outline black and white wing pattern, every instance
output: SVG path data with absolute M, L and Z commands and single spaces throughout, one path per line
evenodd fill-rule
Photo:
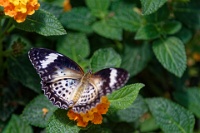
M 29 51 L 28 55 L 31 62 L 39 75 L 41 79 L 42 89 L 43 90 L 45 95 L 49 98 L 52 103 L 60 108 L 67 109 L 74 104 L 71 97 L 70 96 L 76 88 L 77 86 L 80 82 L 80 80 L 84 73 L 82 69 L 73 61 L 67 57 L 54 51 L 48 49 L 40 48 L 33 48 Z
M 95 73 L 89 72 L 85 74 L 79 65 L 72 60 L 65 56 L 54 51 L 42 48 L 32 48 L 28 54 L 30 60 L 37 72 L 41 78 L 42 89 L 45 95 L 49 98 L 52 103 L 60 108 L 65 109 L 72 108 L 76 112 L 85 112 L 95 106 L 100 102 L 101 97 L 113 92 L 113 91 L 118 89 L 124 85 L 128 81 L 129 75 L 127 71 L 123 69 L 119 68 L 109 68 L 103 69 Z
M 84 112 L 96 106 L 100 101 L 101 97 L 111 93 L 115 90 L 116 90 L 123 86 L 128 81 L 129 77 L 129 73 L 125 70 L 121 68 L 105 68 L 107 69 L 103 69 L 93 74 L 92 75 L 89 81 L 90 84 L 87 87 L 83 92 L 78 101 L 73 107 L 72 109 L 76 112 Z

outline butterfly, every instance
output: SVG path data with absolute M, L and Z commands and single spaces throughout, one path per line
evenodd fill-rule
M 83 69 L 75 62 L 69 58 L 63 55 L 52 50 L 47 49 L 43 48 L 32 48 L 28 53 L 29 59 L 39 75 L 41 79 L 42 90 L 43 90 L 46 97 L 55 105 L 62 109 L 72 108 L 73 111 L 78 113 L 83 112 L 83 113 L 96 106 L 100 101 L 101 97 L 106 95 L 118 89 L 124 85 L 127 81 L 129 77 L 129 73 L 125 70 L 121 68 L 106 68 L 94 73 L 90 72 L 84 73 Z

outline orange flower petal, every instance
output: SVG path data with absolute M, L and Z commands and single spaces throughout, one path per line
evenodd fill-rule
M 15 9 L 14 5 L 10 4 L 8 4 L 10 5 L 4 8 L 5 15 L 7 15 L 11 17 L 13 17 L 18 13 L 13 9 Z
M 87 112 L 91 114 L 92 114 L 99 111 L 97 109 L 96 107 L 93 108 L 92 108 Z
M 63 4 L 64 10 L 65 11 L 67 11 L 71 10 L 72 7 L 70 3 L 70 0 L 65 0 Z
M 5 7 L 9 5 L 11 3 L 7 0 L 0 0 L 0 6 L 1 6 Z
M 109 106 L 108 104 L 102 103 L 97 105 L 98 113 L 101 114 L 106 114 L 108 110 Z
M 93 118 L 92 123 L 97 124 L 101 124 L 103 119 L 102 115 L 101 115 L 98 113 L 94 113 L 94 120 Z
M 82 118 L 81 118 L 77 120 L 77 126 L 84 127 L 86 127 L 88 124 L 88 122 L 84 122 Z
M 19 23 L 24 22 L 26 18 L 27 14 L 25 14 L 18 12 L 20 13 L 17 13 L 14 17 L 15 20 Z
M 31 5 L 27 5 L 27 14 L 30 15 L 34 14 L 35 10 Z
M 79 114 L 82 116 L 84 122 L 86 122 L 90 121 L 94 119 L 94 117 L 93 113 L 90 113 L 88 112 L 84 114 L 83 113 Z
M 104 95 L 101 99 L 101 103 L 105 103 L 110 104 L 110 102 L 109 102 L 107 97 L 105 96 Z
M 67 116 L 68 116 L 70 120 L 75 120 L 75 118 L 80 114 L 78 114 L 74 112 L 72 111 L 74 110 L 69 110 L 67 114 Z
M 34 7 L 34 6 L 38 4 L 38 0 L 30 0 L 29 3 L 30 5 Z

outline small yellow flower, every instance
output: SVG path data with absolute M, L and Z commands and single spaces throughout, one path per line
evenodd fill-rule
M 38 2 L 38 0 L 0 0 L 0 6 L 3 6 L 4 7 L 4 11 L 5 15 L 7 15 L 11 17 L 15 17 L 13 18 L 19 23 L 24 22 L 27 16 L 28 15 L 32 15 L 35 11 L 39 9 L 40 5 Z
M 50 111 L 46 108 L 43 108 L 42 111 L 44 116 Z
M 101 101 L 96 107 L 92 108 L 85 113 L 79 113 L 73 112 L 73 110 L 72 109 L 68 111 L 67 116 L 68 114 L 69 119 L 72 120 L 77 121 L 77 126 L 84 127 L 86 127 L 91 120 L 91 123 L 96 124 L 101 124 L 103 119 L 102 114 L 106 114 L 108 110 L 110 103 L 107 98 L 108 97 L 104 96 L 101 99 Z
M 72 7 L 70 3 L 70 0 L 64 0 L 63 7 L 64 7 L 64 11 L 68 11 L 71 10 Z

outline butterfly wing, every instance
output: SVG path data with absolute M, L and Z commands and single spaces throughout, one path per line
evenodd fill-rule
M 129 77 L 129 73 L 125 70 L 121 68 L 107 68 L 102 70 L 101 70 L 95 73 L 94 76 L 98 78 L 97 79 L 95 78 L 94 77 L 95 81 L 94 79 L 95 84 L 97 84 L 99 89 L 97 90 L 99 90 L 99 94 L 100 96 L 104 96 L 111 93 L 115 90 L 119 89 L 120 88 L 128 81 Z M 98 79 L 100 78 L 100 80 L 96 80 Z
M 73 107 L 72 109 L 76 112 L 85 112 L 91 108 L 96 106 L 100 101 L 101 97 L 111 93 L 115 90 L 119 89 L 121 87 L 127 82 L 129 78 L 129 74 L 126 70 L 119 68 L 107 68 L 94 73 L 90 79 L 90 83 L 86 89 L 83 92 L 78 101 Z
M 61 108 L 66 109 L 70 106 L 74 105 L 73 104 L 72 97 L 70 97 L 70 95 L 74 90 L 80 82 L 80 80 L 84 73 L 82 69 L 73 61 L 67 57 L 54 51 L 42 48 L 33 48 L 29 51 L 28 55 L 30 60 L 37 72 L 40 76 L 42 80 L 41 82 L 42 86 L 42 90 L 43 90 L 45 95 L 50 99 L 53 104 Z
M 49 82 L 54 78 L 65 76 L 66 77 L 80 77 L 81 74 L 81 77 L 84 73 L 80 66 L 76 63 L 67 57 L 52 50 L 41 48 L 33 48 L 28 52 L 29 58 L 34 67 L 37 71 L 37 72 L 40 76 L 42 80 L 42 81 Z M 53 76 L 55 77 L 52 77 Z

